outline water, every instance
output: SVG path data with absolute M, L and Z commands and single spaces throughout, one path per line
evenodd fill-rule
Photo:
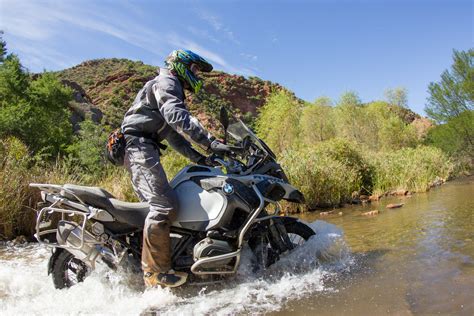
M 263 275 L 253 275 L 249 266 L 249 254 L 244 254 L 243 263 L 236 277 L 223 284 L 211 286 L 190 286 L 174 291 L 163 289 L 143 290 L 139 276 L 111 273 L 102 267 L 83 283 L 67 290 L 55 290 L 50 277 L 45 274 L 49 250 L 34 244 L 18 247 L 0 247 L 0 308 L 2 315 L 34 314 L 39 315 L 78 315 L 82 314 L 133 315 L 158 313 L 168 315 L 287 314 L 291 312 L 297 315 L 374 315 L 378 314 L 419 315 L 445 314 L 474 315 L 474 179 L 467 180 L 451 182 L 426 194 L 418 194 L 410 198 L 390 199 L 367 206 L 344 208 L 342 217 L 336 214 L 321 219 L 318 214 L 306 214 L 302 216 L 319 234 L 298 251 L 285 258 Z M 401 209 L 385 210 L 385 204 L 400 201 L 406 204 Z M 373 217 L 363 217 L 360 213 L 377 208 L 382 213 Z

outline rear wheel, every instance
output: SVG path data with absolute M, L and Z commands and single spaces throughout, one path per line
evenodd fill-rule
M 59 254 L 54 263 L 51 270 L 54 286 L 58 289 L 68 288 L 81 282 L 83 282 L 87 275 L 88 275 L 89 269 L 85 263 L 78 259 L 73 256 L 69 251 L 63 250 Z
M 278 261 L 280 257 L 281 251 L 274 246 L 270 242 L 268 234 L 264 234 L 249 242 L 250 246 L 256 257 L 257 264 L 257 268 L 266 268 Z M 284 224 L 287 236 L 291 244 L 291 247 L 290 251 L 304 244 L 312 236 L 316 234 L 310 227 L 303 223 L 298 221 L 292 221 Z

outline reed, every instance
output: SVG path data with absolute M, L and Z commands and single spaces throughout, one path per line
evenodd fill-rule
M 428 146 L 419 146 L 415 148 L 403 148 L 396 151 L 382 152 L 368 156 L 374 167 L 374 183 L 373 192 L 376 194 L 382 194 L 393 190 L 397 190 L 401 189 L 413 192 L 426 192 L 436 182 L 447 180 L 452 174 L 454 169 L 454 165 L 447 156 L 440 149 Z
M 302 192 L 305 196 L 308 209 L 313 209 L 317 207 L 327 207 L 339 205 L 350 200 L 352 192 L 359 189 L 362 184 L 362 179 L 356 168 L 354 168 L 343 162 L 320 152 L 317 148 L 309 148 L 301 150 L 291 150 L 284 153 L 281 158 L 281 162 L 289 178 L 290 182 Z

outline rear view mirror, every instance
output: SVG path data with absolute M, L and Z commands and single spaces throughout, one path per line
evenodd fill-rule
M 225 108 L 223 107 L 221 107 L 220 112 L 220 121 L 223 126 L 224 130 L 224 139 L 223 141 L 225 145 L 227 142 L 227 129 L 229 125 L 229 121 L 228 114 Z
M 226 131 L 229 125 L 229 121 L 228 114 L 225 108 L 226 107 L 221 107 L 220 112 L 220 121 L 223 126 L 225 131 Z

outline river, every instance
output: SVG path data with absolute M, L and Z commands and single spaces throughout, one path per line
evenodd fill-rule
M 45 274 L 49 251 L 33 243 L 19 246 L 5 245 L 0 248 L 0 310 L 3 315 L 63 315 L 67 314 L 130 315 L 146 314 L 195 315 L 262 314 L 279 315 L 400 315 L 474 315 L 474 177 L 453 181 L 424 194 L 417 194 L 410 197 L 389 198 L 366 206 L 353 206 L 338 210 L 325 218 L 316 213 L 304 214 L 299 216 L 318 232 L 317 236 L 262 275 L 256 276 L 249 269 L 249 255 L 245 255 L 237 276 L 224 284 L 209 286 L 189 286 L 178 290 L 158 289 L 144 291 L 138 276 L 124 273 L 109 273 L 105 267 L 100 268 L 81 284 L 67 290 L 55 290 L 50 277 Z M 401 209 L 385 209 L 387 203 L 405 203 Z M 377 216 L 361 216 L 362 211 L 380 210 Z

